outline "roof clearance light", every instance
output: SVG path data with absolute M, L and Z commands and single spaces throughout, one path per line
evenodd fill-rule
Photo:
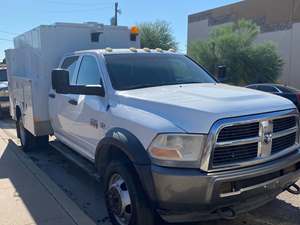
M 158 52 L 162 52 L 164 51 L 160 48 L 156 48 L 156 51 Z
M 133 52 L 137 52 L 137 49 L 133 47 L 129 48 L 129 50 Z
M 150 52 L 152 51 L 148 48 L 147 48 L 142 49 L 146 52 Z
M 113 51 L 111 47 L 110 49 L 109 47 L 105 49 L 107 52 L 112 52 Z
M 130 30 L 131 34 L 138 35 L 139 33 L 139 28 L 136 26 L 132 26 Z

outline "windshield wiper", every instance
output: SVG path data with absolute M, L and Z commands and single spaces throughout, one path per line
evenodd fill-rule
M 126 87 L 126 90 L 135 89 L 148 88 L 149 87 L 162 86 L 159 84 L 144 84 L 142 85 L 134 85 Z

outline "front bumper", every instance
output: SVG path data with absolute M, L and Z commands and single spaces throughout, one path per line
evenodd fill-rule
M 289 186 L 297 181 L 300 177 L 300 149 L 289 155 L 274 161 L 246 168 L 228 171 L 212 173 L 206 173 L 196 169 L 182 169 L 166 168 L 152 165 L 149 171 L 151 174 L 151 179 L 143 174 L 142 182 L 158 212 L 163 219 L 169 222 L 191 222 L 195 221 L 216 219 L 221 218 L 217 212 L 218 209 L 228 208 L 232 209 L 238 214 L 246 212 L 259 207 L 272 200 Z

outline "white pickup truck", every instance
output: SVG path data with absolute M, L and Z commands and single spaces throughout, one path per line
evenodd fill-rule
M 93 163 L 103 178 L 108 211 L 113 225 L 131 225 L 136 224 L 151 225 L 158 224 L 157 220 L 162 219 L 168 222 L 187 222 L 222 218 L 231 219 L 237 215 L 261 206 L 275 198 L 278 194 L 285 190 L 295 194 L 300 194 L 299 187 L 295 184 L 300 176 L 299 123 L 299 114 L 293 103 L 281 97 L 253 90 L 221 84 L 202 67 L 187 56 L 173 51 L 127 48 L 126 45 L 133 44 L 126 36 L 123 49 L 109 48 L 70 52 L 64 56 L 50 75 L 50 67 L 42 71 L 38 78 L 34 78 L 35 73 L 29 74 L 24 84 L 14 72 L 12 58 L 17 57 L 7 51 L 8 71 L 9 79 L 17 81 L 10 82 L 11 115 L 16 119 L 18 133 L 24 150 L 29 150 L 35 144 L 45 144 L 48 140 L 48 135 L 53 135 L 62 143 Z M 37 68 L 41 68 L 52 59 L 43 53 L 46 59 L 37 62 Z

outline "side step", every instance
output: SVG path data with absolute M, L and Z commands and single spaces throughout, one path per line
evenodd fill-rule
M 100 179 L 100 177 L 97 172 L 96 169 L 92 163 L 93 162 L 91 162 L 83 157 L 73 150 L 64 144 L 57 140 L 53 140 L 48 144 L 60 153 L 66 158 L 70 161 L 77 165 L 80 168 L 86 172 L 90 176 L 99 181 Z

